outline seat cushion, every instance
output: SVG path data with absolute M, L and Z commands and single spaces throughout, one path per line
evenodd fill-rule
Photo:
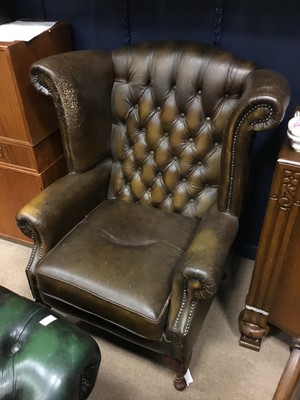
M 173 213 L 166 213 L 158 209 L 117 200 L 106 200 L 97 207 L 53 248 L 40 262 L 37 269 L 37 281 L 43 300 L 51 305 L 51 299 L 73 305 L 91 317 L 98 316 L 145 338 L 156 340 L 162 337 L 164 330 L 170 297 L 172 279 L 175 269 L 188 246 L 199 224 L 199 220 Z

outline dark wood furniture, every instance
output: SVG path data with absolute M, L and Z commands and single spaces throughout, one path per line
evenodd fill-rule
M 291 348 L 291 353 L 281 377 L 274 395 L 273 400 L 299 400 L 300 396 L 300 379 L 299 381 L 300 373 L 300 338 L 296 338 L 292 341 Z
M 294 338 L 291 348 L 292 352 L 278 389 L 282 394 L 282 387 L 286 387 L 288 380 L 291 394 L 299 376 L 300 364 L 299 349 L 300 327 L 300 248 L 299 244 L 300 232 L 300 153 L 295 152 L 290 145 L 288 139 L 286 139 L 279 154 L 258 250 L 245 308 L 242 312 L 239 319 L 241 334 L 240 344 L 259 351 L 263 336 L 269 332 L 269 324 L 274 325 L 289 334 Z M 286 392 L 283 397 L 278 394 L 275 400 L 284 399 L 289 399 Z
M 39 94 L 33 87 L 29 78 L 29 67 L 35 61 L 50 55 L 71 50 L 70 28 L 67 23 L 60 22 L 30 41 L 0 42 L 0 180 L 0 236 L 21 241 L 30 241 L 19 230 L 16 225 L 15 216 L 20 208 L 51 183 L 66 173 L 66 168 L 56 114 L 51 100 Z

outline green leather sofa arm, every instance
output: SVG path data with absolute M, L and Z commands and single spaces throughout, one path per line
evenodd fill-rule
M 44 400 L 86 400 L 94 386 L 98 373 L 101 357 L 97 344 L 92 337 L 82 331 L 78 327 L 50 309 L 31 300 L 18 295 L 0 285 L 0 393 L 1 399 Z

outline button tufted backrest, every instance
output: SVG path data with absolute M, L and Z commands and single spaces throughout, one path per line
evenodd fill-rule
M 220 165 L 223 137 L 228 119 L 238 103 L 242 93 L 244 79 L 256 67 L 252 63 L 240 60 L 226 52 L 206 45 L 184 42 L 161 43 L 141 44 L 113 51 L 115 78 L 112 93 L 112 113 L 113 117 L 112 136 L 112 149 L 113 165 L 109 191 L 109 198 L 136 202 L 189 216 L 200 218 L 216 197 L 219 183 Z

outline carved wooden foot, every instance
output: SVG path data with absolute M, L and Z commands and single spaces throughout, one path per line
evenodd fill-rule
M 166 364 L 175 372 L 174 379 L 174 386 L 177 390 L 181 391 L 185 389 L 187 385 L 185 378 L 185 374 L 188 368 L 188 366 L 181 362 L 170 357 L 166 355 L 164 356 Z
M 187 385 L 186 381 L 184 377 L 185 376 L 180 376 L 180 377 L 175 374 L 174 379 L 174 386 L 177 390 L 181 391 L 185 389 Z
M 261 340 L 263 339 L 254 339 L 250 337 L 243 334 L 241 334 L 239 343 L 240 345 L 240 346 L 248 348 L 256 351 L 260 351 L 261 344 Z
M 270 329 L 267 324 L 263 327 L 256 324 L 248 321 L 245 317 L 245 309 L 240 313 L 239 320 L 239 325 L 241 333 L 241 336 L 239 344 L 244 347 L 257 351 L 261 350 L 260 349 L 261 343 L 262 338 L 268 334 Z M 252 320 L 254 319 L 252 314 Z M 253 314 L 253 310 L 251 313 Z M 249 314 L 249 312 L 246 313 Z

